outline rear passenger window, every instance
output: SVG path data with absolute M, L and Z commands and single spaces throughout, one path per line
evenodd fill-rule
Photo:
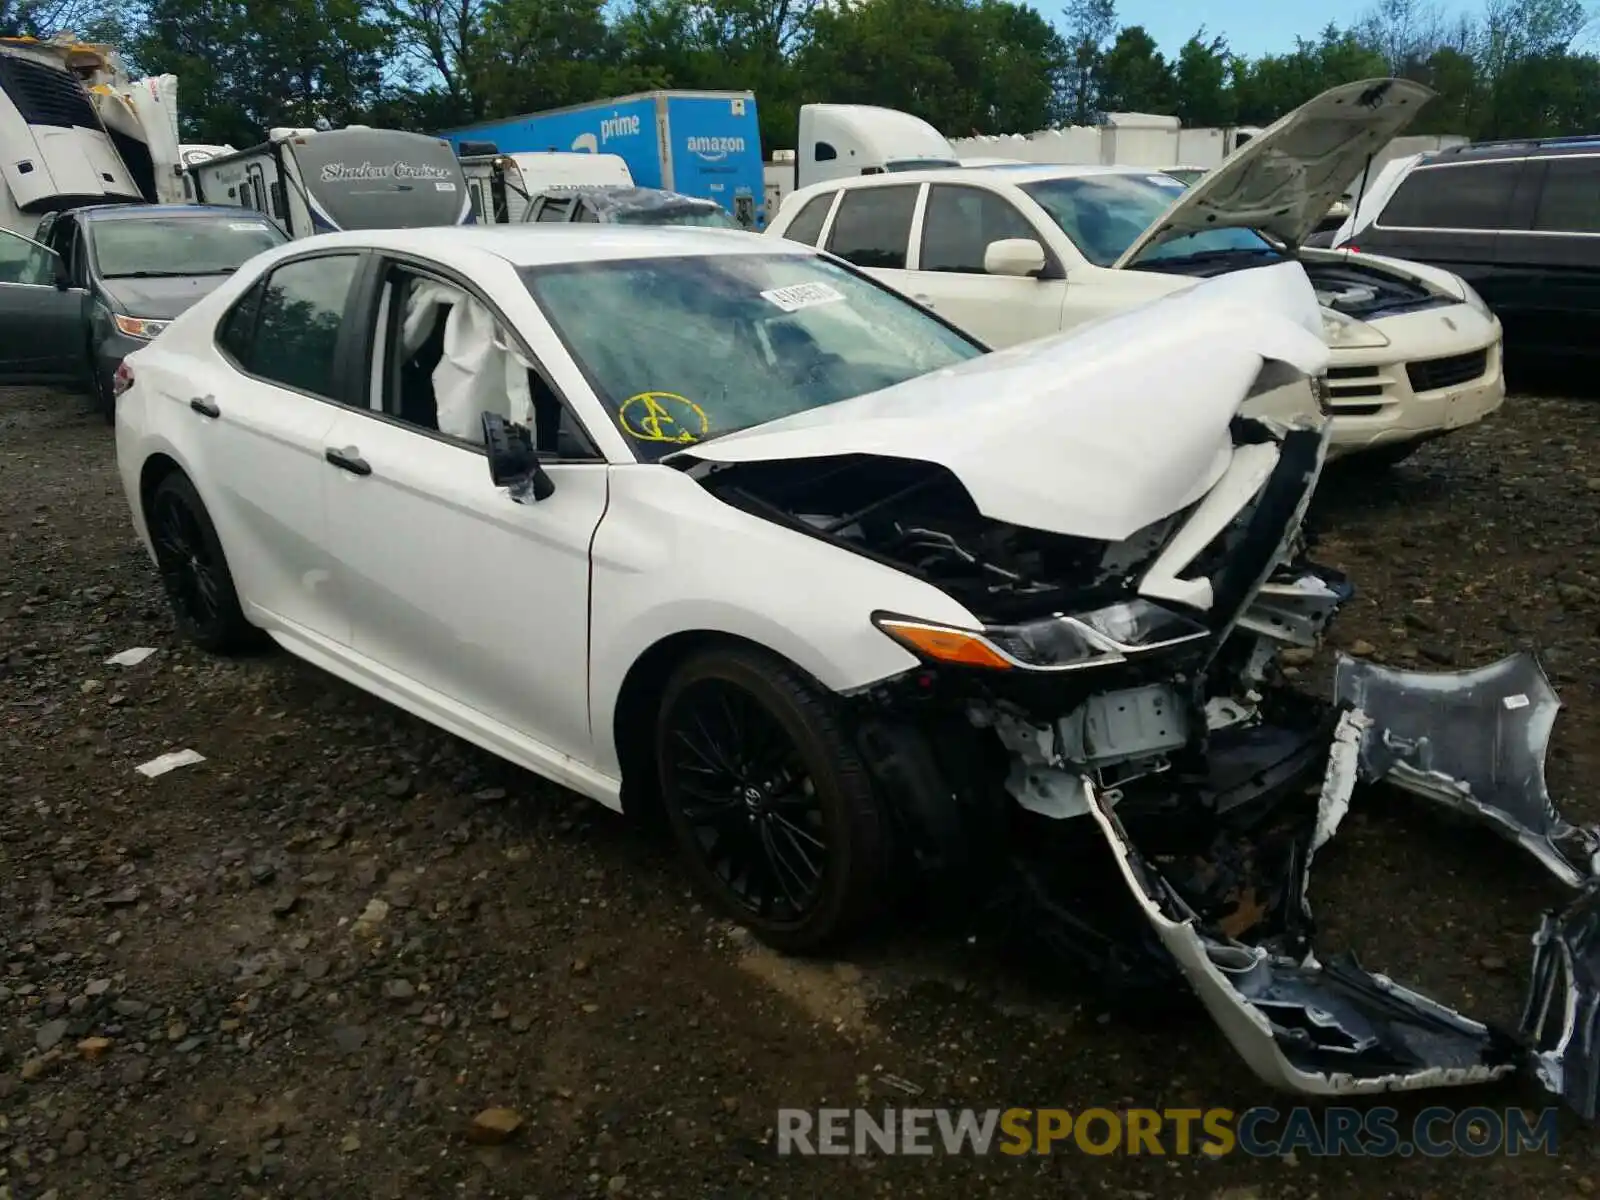
M 359 263 L 357 255 L 331 255 L 289 263 L 272 272 L 262 296 L 254 338 L 244 364 L 257 376 L 291 388 L 332 399 L 340 399 L 335 367 L 338 341 L 351 288 Z
M 1538 231 L 1576 233 L 1600 233 L 1600 157 L 1550 159 L 1532 227 Z
M 1379 227 L 1446 229 L 1498 230 L 1504 228 L 1515 184 L 1523 165 L 1520 161 L 1415 169 L 1408 174 L 1376 222 Z
M 931 188 L 924 215 L 923 238 L 919 266 L 920 270 L 984 274 L 984 255 L 989 242 L 1007 239 L 1039 239 L 1039 235 L 1011 203 L 1001 196 L 981 188 L 934 184 Z
M 257 282 L 226 314 L 218 328 L 217 339 L 219 346 L 240 365 L 248 367 L 261 298 L 265 288 L 265 282 Z
M 860 267 L 887 269 L 905 269 L 910 228 L 919 185 L 885 186 L 844 190 L 829 236 L 827 249 Z
M 816 245 L 837 191 L 828 191 L 809 200 L 803 207 L 782 236 L 786 239 L 812 246 Z

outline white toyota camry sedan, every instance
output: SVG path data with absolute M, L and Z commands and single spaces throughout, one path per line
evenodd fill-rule
M 1319 967 L 1306 941 L 1305 863 L 1339 824 L 1365 737 L 1404 783 L 1404 746 L 1425 746 L 1429 782 L 1451 769 L 1454 742 L 1421 735 L 1453 686 L 1495 722 L 1495 683 L 1416 680 L 1370 666 L 1346 679 L 1369 718 L 1292 691 L 1274 668 L 1279 647 L 1313 645 L 1350 589 L 1341 576 L 1304 558 L 1300 524 L 1328 447 L 1314 386 L 1328 363 L 1316 298 L 1300 273 L 1246 272 L 1029 347 L 994 352 L 851 266 L 785 240 L 717 230 L 541 225 L 350 233 L 307 239 L 257 257 L 126 362 L 116 382 L 116 451 L 128 502 L 186 636 L 224 653 L 268 637 L 285 649 L 494 753 L 614 808 L 663 812 L 694 878 L 726 912 L 781 949 L 819 949 L 911 887 L 952 898 L 989 929 L 1017 929 L 1037 952 L 1067 955 L 1108 986 L 1192 987 L 1258 1073 L 1300 1091 L 1375 1091 L 1495 1078 L 1510 1069 L 1503 1042 L 1475 1023 L 1354 968 Z M 1543 719 L 1523 667 L 1497 678 Z M 1265 394 L 1283 417 L 1250 415 Z

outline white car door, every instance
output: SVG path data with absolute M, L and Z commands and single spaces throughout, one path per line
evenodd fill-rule
M 526 368 L 512 367 L 479 336 L 494 320 L 457 282 L 446 285 L 406 268 L 390 265 L 382 288 L 368 410 L 344 409 L 325 438 L 329 478 L 329 528 L 340 588 L 351 618 L 351 646 L 383 685 L 463 708 L 559 752 L 585 762 L 591 758 L 587 689 L 590 542 L 606 507 L 608 467 L 551 390 L 537 395 L 541 457 L 555 490 L 545 500 L 518 502 L 491 480 L 481 441 L 481 408 L 492 407 L 514 418 L 532 395 Z M 536 373 L 532 385 L 548 389 Z
M 353 284 L 364 257 L 355 253 L 331 253 L 294 259 L 279 266 L 235 303 L 218 325 L 216 354 L 184 361 L 182 377 L 168 371 L 152 372 L 159 401 L 181 407 L 180 419 L 188 428 L 187 454 L 199 489 L 221 537 L 237 587 L 249 611 L 299 631 L 339 643 L 348 639 L 348 625 L 340 599 L 334 592 L 324 504 L 327 471 L 324 436 L 335 420 L 341 395 L 339 364 Z
M 918 183 L 845 188 L 828 226 L 824 249 L 852 263 L 896 290 L 911 296 L 916 290 L 917 276 L 908 269 L 912 228 L 922 186 Z
M 1049 240 L 1006 196 L 975 184 L 928 184 L 909 288 L 914 297 L 953 323 L 998 349 L 1060 332 L 1069 285 L 1059 258 L 1049 247 Z M 1037 278 L 987 274 L 984 251 L 991 242 L 1006 239 L 1032 239 L 1046 249 L 1046 268 Z

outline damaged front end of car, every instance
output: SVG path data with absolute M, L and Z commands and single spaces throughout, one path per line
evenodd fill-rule
M 926 434 L 924 456 L 891 441 L 882 422 L 835 438 L 840 454 L 784 455 L 777 444 L 722 452 L 721 466 L 695 466 L 700 483 L 727 503 L 927 581 L 976 618 L 961 627 L 881 610 L 871 620 L 915 657 L 917 666 L 840 698 L 923 891 L 978 914 L 983 932 L 1027 947 L 1131 1003 L 1192 991 L 1247 1063 L 1270 1085 L 1309 1095 L 1343 1096 L 1488 1082 L 1530 1065 L 1541 1082 L 1591 1117 L 1600 1076 L 1600 959 L 1587 951 L 1600 932 L 1600 903 L 1591 889 L 1600 837 L 1556 815 L 1543 786 L 1543 748 L 1557 701 L 1531 658 L 1459 675 L 1410 674 L 1346 660 L 1331 703 L 1296 689 L 1278 660 L 1285 647 L 1315 648 L 1353 588 L 1342 575 L 1311 560 L 1303 522 L 1327 454 L 1326 421 L 1247 416 L 1252 395 L 1291 386 L 1291 367 L 1262 354 L 1248 396 L 1238 383 L 1222 456 L 1188 455 L 1210 473 L 1197 489 L 1147 469 L 1183 502 L 1102 519 L 1097 489 L 1070 488 L 1075 522 L 1042 512 L 1035 525 L 998 519 L 1013 496 L 991 460 Z M 1499 828 L 1584 898 L 1540 929 L 1533 990 L 1520 1036 L 1479 1023 L 1348 959 L 1324 963 L 1315 955 L 1308 889 L 1313 857 L 1334 836 L 1359 784 L 1392 783 Z M 1095 460 L 1080 454 L 1061 468 L 1094 478 Z M 1298 384 L 1310 398 L 1318 381 L 1301 370 Z

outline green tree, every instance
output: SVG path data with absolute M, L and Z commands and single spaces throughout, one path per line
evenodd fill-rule
M 1170 113 L 1176 99 L 1176 83 L 1172 67 L 1158 49 L 1154 40 L 1142 26 L 1135 25 L 1122 28 L 1100 65 L 1099 106 L 1103 111 Z
M 878 104 L 914 113 L 950 136 L 1043 128 L 1057 116 L 1056 83 L 1068 58 L 1064 43 L 1035 11 L 999 0 L 863 0 L 855 5 L 821 8 L 813 16 L 811 37 L 795 58 L 798 102 L 817 100 Z M 776 145 L 793 145 L 793 129 Z
M 152 0 L 131 48 L 133 62 L 146 73 L 173 73 L 179 77 L 180 115 L 186 139 L 247 145 L 259 142 L 273 126 L 312 126 L 322 120 L 338 126 L 360 119 L 384 94 L 384 66 L 392 55 L 392 33 L 358 0 Z
M 1234 123 L 1237 113 L 1237 97 L 1229 85 L 1230 57 L 1225 40 L 1220 37 L 1207 38 L 1203 27 L 1181 47 L 1174 72 L 1174 112 L 1189 127 L 1226 126 Z
M 1101 71 L 1108 43 L 1115 37 L 1118 26 L 1114 0 L 1070 0 L 1063 12 L 1066 21 L 1068 60 L 1066 73 L 1065 100 L 1068 120 L 1076 124 L 1091 124 L 1100 108 L 1099 99 Z

